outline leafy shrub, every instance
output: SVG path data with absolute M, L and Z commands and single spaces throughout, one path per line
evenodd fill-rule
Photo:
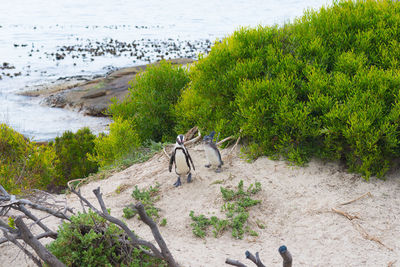
M 117 117 L 114 122 L 110 124 L 110 130 L 108 135 L 104 134 L 100 134 L 94 141 L 94 151 L 89 156 L 89 160 L 93 162 L 97 162 L 101 167 L 112 164 L 116 161 L 121 159 L 131 153 L 134 154 L 140 145 L 140 139 L 137 133 L 136 129 L 130 121 L 121 119 Z
M 136 76 L 135 81 L 131 81 L 128 97 L 121 101 L 114 99 L 107 112 L 112 115 L 113 119 L 120 118 L 131 121 L 134 126 L 137 133 L 142 141 L 149 140 L 158 141 L 174 140 L 175 136 L 174 128 L 176 119 L 174 118 L 173 106 L 177 101 L 183 89 L 190 80 L 184 68 L 180 67 L 176 67 L 165 61 L 161 61 L 158 65 L 150 66 L 143 72 Z
M 50 252 L 54 254 L 58 259 L 68 266 L 133 266 L 167 266 L 160 260 L 152 258 L 126 243 L 120 240 L 128 240 L 127 235 L 119 228 L 114 224 L 110 223 L 95 213 L 90 210 L 87 214 L 79 214 L 71 217 L 71 222 L 64 222 L 58 231 L 58 238 L 47 246 Z
M 191 84 L 183 92 L 175 108 L 176 116 L 180 118 L 176 127 L 180 130 L 197 125 L 205 131 L 215 130 L 226 136 L 239 133 L 249 141 L 248 152 L 250 157 L 265 155 L 276 157 L 283 156 L 291 162 L 303 164 L 313 156 L 331 159 L 344 159 L 350 170 L 362 173 L 366 179 L 371 175 L 383 176 L 400 152 L 399 120 L 400 116 L 399 102 L 400 66 L 400 28 L 398 24 L 400 17 L 400 2 L 388 1 L 340 1 L 318 11 L 309 10 L 300 18 L 281 27 L 243 28 L 213 46 L 207 57 L 201 57 L 190 72 Z
M 89 174 L 97 171 L 98 167 L 97 163 L 88 160 L 87 154 L 94 152 L 94 145 L 95 135 L 92 134 L 89 128 L 86 127 L 79 130 L 75 133 L 68 131 L 64 132 L 61 137 L 56 137 L 54 141 L 49 144 L 49 145 L 54 147 L 55 153 L 59 161 L 56 167 L 59 174 L 59 180 L 55 181 L 56 185 L 65 186 L 67 182 L 73 179 L 85 177 Z
M 59 162 L 55 155 L 53 148 L 42 145 L 37 145 L 32 142 L 10 128 L 5 124 L 0 124 L 0 183 L 8 192 L 17 193 L 24 189 L 29 189 L 33 188 L 46 189 L 48 185 L 52 183 L 53 179 L 56 175 L 55 165 Z

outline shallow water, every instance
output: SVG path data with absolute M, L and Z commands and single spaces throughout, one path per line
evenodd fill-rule
M 267 0 L 204 0 L 200 1 L 156 0 L 139 1 L 135 0 L 116 0 L 112 1 L 92 0 L 15 0 L 1 2 L 0 10 L 0 122 L 5 122 L 18 131 L 35 140 L 46 140 L 51 139 L 67 130 L 75 131 L 84 126 L 88 126 L 96 132 L 102 131 L 109 121 L 104 118 L 93 118 L 66 110 L 40 106 L 38 99 L 15 95 L 15 93 L 34 85 L 53 82 L 59 78 L 80 75 L 97 75 L 104 74 L 112 69 L 143 64 L 165 58 L 189 57 L 196 58 L 199 53 L 206 53 L 211 43 L 230 34 L 241 26 L 249 26 L 282 24 L 302 15 L 303 11 L 308 8 L 318 8 L 331 2 L 324 0 L 310 0 L 306 1 L 290 0 L 275 1 Z

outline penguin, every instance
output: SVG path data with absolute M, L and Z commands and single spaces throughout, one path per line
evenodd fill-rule
M 206 156 L 209 162 L 205 167 L 209 168 L 213 165 L 218 167 L 215 171 L 218 173 L 221 172 L 221 166 L 224 164 L 221 158 L 221 156 L 220 152 L 217 147 L 215 142 L 213 142 L 213 140 L 215 133 L 213 130 L 210 134 L 211 135 L 206 136 L 203 138 L 204 150 L 205 150 Z
M 187 177 L 187 181 L 189 184 L 192 180 L 191 179 L 191 169 L 190 162 L 194 170 L 195 170 L 195 166 L 194 165 L 191 157 L 188 151 L 184 145 L 184 136 L 181 134 L 177 136 L 176 143 L 174 147 L 174 149 L 170 158 L 169 167 L 169 172 L 171 172 L 173 164 L 175 164 L 175 171 L 178 176 L 177 180 L 174 184 L 175 188 L 181 185 L 181 181 L 180 179 L 181 175 L 188 175 Z

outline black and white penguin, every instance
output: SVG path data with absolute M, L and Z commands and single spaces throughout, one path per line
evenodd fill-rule
M 184 136 L 182 135 L 178 135 L 177 137 L 175 146 L 170 159 L 169 166 L 169 172 L 171 172 L 173 164 L 175 164 L 175 171 L 178 176 L 177 180 L 174 184 L 175 188 L 181 185 L 181 181 L 180 179 L 181 175 L 188 175 L 187 178 L 187 182 L 190 183 L 191 181 L 191 169 L 190 162 L 194 170 L 195 170 L 195 166 L 194 165 L 191 157 L 188 151 L 184 145 Z
M 205 167 L 210 168 L 213 164 L 213 166 L 217 166 L 216 172 L 218 173 L 221 172 L 221 166 L 224 164 L 221 158 L 221 156 L 220 152 L 217 147 L 215 142 L 213 142 L 213 140 L 215 132 L 213 130 L 209 135 L 204 137 L 203 140 L 205 153 L 207 158 L 209 162 Z

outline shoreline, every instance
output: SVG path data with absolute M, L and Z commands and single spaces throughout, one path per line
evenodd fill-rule
M 129 93 L 129 82 L 134 79 L 135 75 L 150 66 L 157 64 L 159 61 L 148 64 L 123 68 L 109 72 L 101 76 L 97 75 L 92 77 L 79 75 L 71 77 L 61 78 L 54 82 L 33 87 L 18 93 L 18 95 L 41 98 L 40 104 L 51 107 L 68 109 L 88 116 L 97 117 L 108 117 L 104 113 L 111 103 L 111 99 L 114 98 L 121 100 Z M 184 66 L 196 61 L 190 58 L 179 58 L 166 61 L 174 65 L 180 65 Z

